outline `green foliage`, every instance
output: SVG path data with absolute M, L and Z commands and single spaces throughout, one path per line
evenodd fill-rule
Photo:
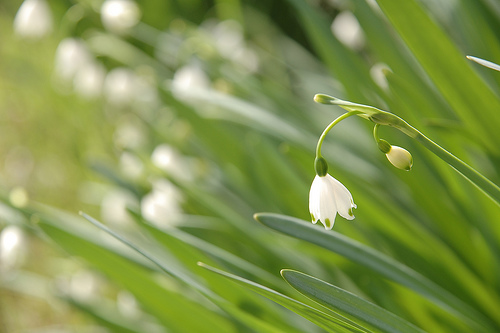
M 127 28 L 112 27 L 101 18 L 101 1 L 49 3 L 56 29 L 42 38 L 24 38 L 11 27 L 19 4 L 0 5 L 0 25 L 5 36 L 0 43 L 0 108 L 6 119 L 0 123 L 0 186 L 2 190 L 0 210 L 0 331 L 30 331 L 57 323 L 70 330 L 92 330 L 96 325 L 112 332 L 491 332 L 500 331 L 500 243 L 499 206 L 486 195 L 480 181 L 474 185 L 420 143 L 387 126 L 379 126 L 380 138 L 410 151 L 415 165 L 409 173 L 392 167 L 371 136 L 373 123 L 357 116 L 341 121 L 325 139 L 321 151 L 329 166 L 329 172 L 348 187 L 358 207 L 354 222 L 337 217 L 333 231 L 308 223 L 307 194 L 313 177 L 316 141 L 325 127 L 343 111 L 338 106 L 316 104 L 312 97 L 318 92 L 394 113 L 486 177 L 483 184 L 500 184 L 499 115 L 500 74 L 465 59 L 466 54 L 500 63 L 500 9 L 493 1 L 481 0 L 333 1 L 204 1 L 137 1 L 141 19 Z M 51 315 L 29 321 L 19 316 L 29 307 L 50 308 Z M 61 63 L 63 40 L 82 52 Z M 357 22 L 364 36 L 350 44 L 341 33 L 355 31 Z M 13 301 L 24 294 L 24 302 Z

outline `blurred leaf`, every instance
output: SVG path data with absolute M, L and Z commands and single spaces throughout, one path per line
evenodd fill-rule
M 374 85 L 372 80 L 368 74 L 366 66 L 357 54 L 348 49 L 335 38 L 330 29 L 330 22 L 327 21 L 327 17 L 323 16 L 321 12 L 303 0 L 288 0 L 288 2 L 296 8 L 297 13 L 301 19 L 304 28 L 308 35 L 309 39 L 318 55 L 331 72 L 342 82 L 350 99 L 354 99 L 361 102 L 366 98 L 363 93 L 367 91 L 379 91 L 378 87 Z
M 476 133 L 482 133 L 483 143 L 493 152 L 499 153 L 498 146 L 492 143 L 500 141 L 500 133 L 497 128 L 497 124 L 500 123 L 500 113 L 496 110 L 500 109 L 500 100 L 470 67 L 465 58 L 451 40 L 443 31 L 429 16 L 415 0 L 410 0 L 396 3 L 390 0 L 381 0 L 377 2 L 409 47 L 440 91 L 464 122 Z
M 114 253 L 104 249 L 97 245 L 55 227 L 42 221 L 38 225 L 44 232 L 60 246 L 71 254 L 82 258 L 115 282 L 131 292 L 149 313 L 153 315 L 167 327 L 175 332 L 183 332 L 187 331 L 198 332 L 232 332 L 231 325 L 219 314 L 215 313 L 207 308 L 206 304 L 202 305 L 187 298 L 180 291 L 173 291 L 160 286 L 156 279 L 149 272 Z M 191 320 L 194 316 L 198 320 Z

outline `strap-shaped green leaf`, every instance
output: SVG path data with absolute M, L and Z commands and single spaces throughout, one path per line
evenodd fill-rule
M 341 255 L 355 262 L 376 272 L 389 279 L 407 287 L 431 300 L 459 318 L 463 319 L 468 324 L 480 331 L 484 331 L 484 327 L 489 321 L 483 315 L 438 285 L 419 273 L 382 253 L 338 233 L 334 231 L 326 231 L 306 221 L 287 216 L 269 213 L 259 213 L 254 216 L 256 220 L 273 229 L 283 233 L 312 243 Z
M 199 262 L 199 265 L 213 272 L 221 275 L 245 287 L 258 293 L 296 313 L 328 331 L 341 333 L 346 332 L 371 332 L 371 331 L 340 315 L 333 316 L 287 296 L 269 288 L 243 278 L 207 265 Z
M 297 271 L 285 269 L 281 271 L 283 278 L 293 287 L 301 293 L 320 304 L 328 308 L 332 308 L 357 322 L 362 321 L 363 326 L 369 327 L 381 332 L 392 332 L 397 333 L 401 332 L 412 333 L 421 333 L 423 331 L 412 324 L 390 312 L 353 294 L 335 286 L 316 278 Z

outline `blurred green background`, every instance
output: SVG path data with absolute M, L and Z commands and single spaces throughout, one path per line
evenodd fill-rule
M 442 301 L 402 282 L 343 253 L 333 253 L 312 242 L 280 234 L 257 223 L 252 217 L 256 212 L 272 212 L 309 220 L 308 190 L 314 176 L 313 163 L 316 141 L 326 125 L 341 113 L 341 108 L 314 104 L 313 94 L 322 93 L 388 110 L 398 115 L 499 185 L 500 181 L 500 74 L 464 59 L 468 54 L 500 63 L 500 5 L 492 0 L 329 0 L 112 1 L 88 0 L 76 1 L 11 0 L 0 3 L 0 326 L 0 332 L 317 332 L 337 330 L 304 319 L 306 309 L 290 311 L 195 264 L 199 261 L 266 286 L 321 311 L 330 312 L 293 290 L 279 275 L 280 269 L 291 268 L 310 274 L 357 295 L 430 332 L 494 332 L 500 330 L 500 230 L 498 205 L 463 177 L 416 142 L 390 128 L 380 128 L 381 137 L 412 152 L 414 163 L 411 173 L 395 169 L 378 150 L 371 133 L 373 124 L 353 116 L 334 128 L 322 147 L 330 166 L 330 173 L 350 190 L 358 207 L 353 222 L 338 217 L 332 235 L 340 234 L 369 247 L 417 272 L 428 284 L 456 297 Z M 169 274 L 76 214 L 83 210 L 161 261 Z M 469 319 L 461 310 L 471 309 Z M 367 331 L 385 331 L 367 326 Z

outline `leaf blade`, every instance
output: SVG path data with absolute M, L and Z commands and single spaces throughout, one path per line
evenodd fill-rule
M 390 332 L 397 333 L 401 332 L 414 333 L 422 333 L 423 331 L 412 324 L 388 311 L 380 307 L 342 289 L 316 278 L 297 271 L 284 269 L 280 273 L 286 281 L 294 288 L 309 298 L 326 307 L 332 307 L 344 314 L 362 321 L 370 327 L 374 327 L 381 332 Z

